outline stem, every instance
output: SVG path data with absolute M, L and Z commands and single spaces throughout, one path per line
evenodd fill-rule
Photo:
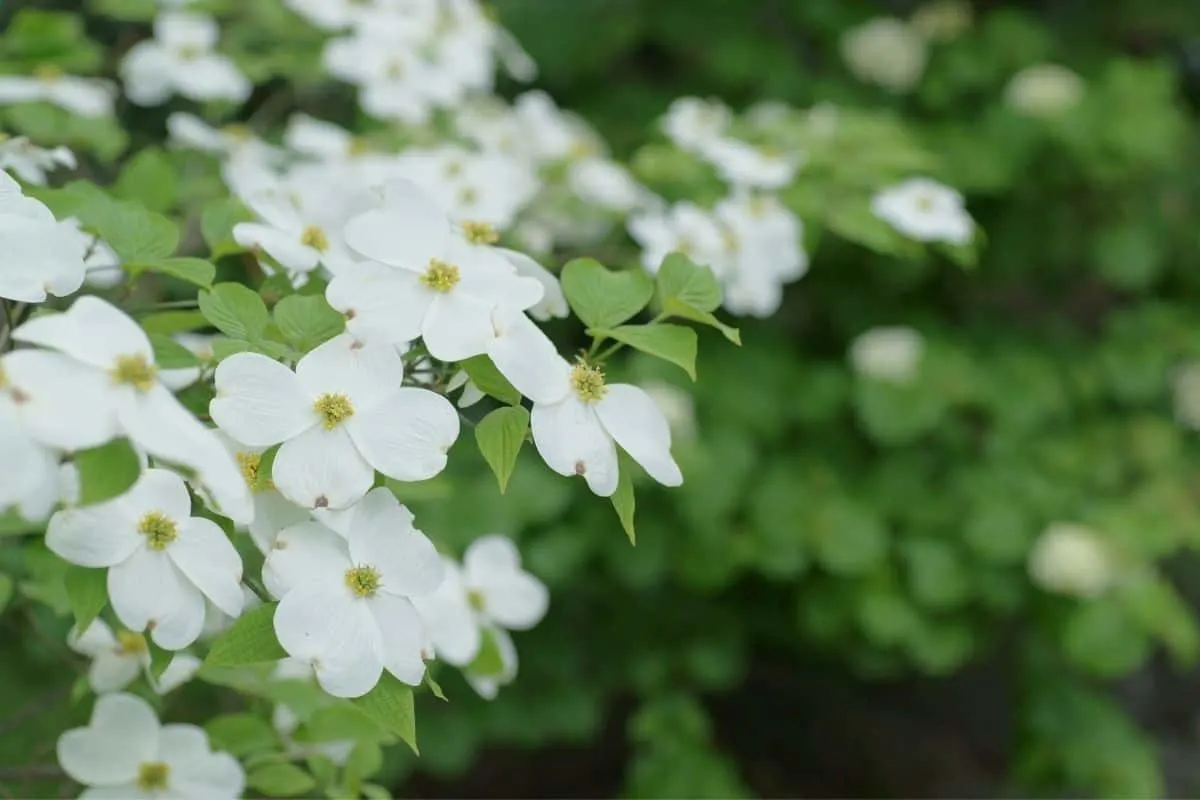
M 259 585 L 256 581 L 246 579 L 244 582 L 249 589 L 265 603 L 270 603 L 275 602 L 275 599 L 268 593 L 264 587 Z
M 143 309 L 139 309 L 132 313 L 150 313 L 167 310 L 185 309 L 193 309 L 198 308 L 198 301 L 194 299 L 189 300 L 171 301 L 156 304 Z
M 11 307 L 6 303 L 0 300 L 0 309 L 3 309 L 4 322 L 5 322 L 3 329 L 0 329 L 0 352 L 4 351 L 9 343 L 12 334 L 15 329 L 20 323 L 24 314 L 27 309 L 27 304 L 23 303 L 14 303 Z

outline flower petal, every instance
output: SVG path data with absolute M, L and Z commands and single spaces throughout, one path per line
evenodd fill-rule
M 450 223 L 435 201 L 415 184 L 404 180 L 393 180 L 385 186 L 385 202 L 383 207 L 366 212 L 350 220 L 345 227 L 344 238 L 349 246 L 365 257 L 386 264 L 419 272 L 425 269 L 430 259 L 443 256 L 451 231 Z
M 464 555 L 465 584 L 470 588 L 479 591 L 483 596 L 485 615 L 505 628 L 523 630 L 531 628 L 543 618 L 548 607 L 549 597 L 546 587 L 537 578 L 520 569 L 520 554 L 513 542 L 506 537 L 493 535 L 480 538 L 473 542 Z
M 241 583 L 243 567 L 241 559 L 233 545 L 216 523 L 208 519 L 196 517 L 189 519 L 179 527 L 178 538 L 166 548 L 166 552 L 177 568 L 199 589 L 201 593 L 222 611 L 232 617 L 240 616 L 243 606 Z
M 191 498 L 181 477 L 170 470 L 158 468 L 146 469 L 128 492 L 117 499 L 127 510 L 127 517 L 134 521 L 134 525 L 148 512 L 154 511 L 164 514 L 180 525 L 191 516 Z
M 356 338 L 366 342 L 380 341 L 391 344 L 402 344 L 412 341 L 420 335 L 422 322 L 435 295 L 422 285 L 416 273 L 370 262 L 351 266 L 338 273 L 327 287 L 326 298 L 332 307 L 347 317 L 346 330 Z
M 319 523 L 310 521 L 288 527 L 278 533 L 273 549 L 268 553 L 263 569 L 264 582 L 270 593 L 279 599 L 298 587 L 324 585 L 332 590 L 343 586 L 345 572 L 353 566 L 345 540 Z
M 397 678 L 405 683 L 415 686 L 422 682 L 425 671 L 425 664 L 422 655 L 425 633 L 422 620 L 413 605 L 408 599 L 381 591 L 367 602 L 380 634 L 384 667 Z
M 296 367 L 296 376 L 305 393 L 314 400 L 324 394 L 342 394 L 349 399 L 356 415 L 366 411 L 386 398 L 402 385 L 404 374 L 403 363 L 393 344 L 383 342 L 361 343 L 348 334 L 341 334 L 320 345 L 302 358 Z
M 94 658 L 102 652 L 111 651 L 116 647 L 117 641 L 110 627 L 101 619 L 95 619 L 81 634 L 76 635 L 73 628 L 67 639 L 67 645 L 74 651 Z
M 289 272 L 309 272 L 318 265 L 321 255 L 319 251 L 301 242 L 301 233 L 286 231 L 265 225 L 254 223 L 239 223 L 233 227 L 233 237 L 240 246 L 264 251 L 279 263 L 282 268 Z
M 33 437 L 48 445 L 70 451 L 98 446 L 114 438 L 117 431 L 115 411 L 111 403 L 109 378 L 102 372 L 61 354 L 30 349 L 6 354 L 1 366 L 10 388 L 19 392 L 22 398 L 16 409 L 25 427 Z
M 496 309 L 493 313 L 493 327 L 495 336 L 488 346 L 488 354 L 496 367 L 520 393 L 537 403 L 554 403 L 562 400 L 570 389 L 571 366 L 559 354 L 552 340 L 522 312 L 510 309 Z
M 259 354 L 239 353 L 222 360 L 215 373 L 216 397 L 210 402 L 210 413 L 214 422 L 231 437 L 250 446 L 267 447 L 294 437 L 317 422 L 318 418 L 296 375 L 282 364 Z
M 45 539 L 46 546 L 57 555 L 70 563 L 88 567 L 110 567 L 125 562 L 142 544 L 142 538 L 137 532 L 137 518 L 126 504 L 119 499 L 86 507 L 61 509 L 50 518 Z
M 98 699 L 88 727 L 69 730 L 61 736 L 57 744 L 58 762 L 68 776 L 80 783 L 97 786 L 110 786 L 131 782 L 136 778 L 139 764 L 153 759 L 158 747 L 159 722 L 148 703 L 132 695 L 120 693 L 106 695 Z
M 596 414 L 603 426 L 616 442 L 658 482 L 667 486 L 679 486 L 683 481 L 682 475 L 670 452 L 671 438 L 669 425 L 661 410 L 644 390 L 630 384 L 613 384 L 608 386 L 608 392 L 595 406 Z
M 202 663 L 198 658 L 187 653 L 178 653 L 172 659 L 159 677 L 154 687 L 159 695 L 168 693 L 191 680 L 201 667 Z
M 381 573 L 383 591 L 394 595 L 409 596 L 428 594 L 438 587 L 443 577 L 442 560 L 432 542 L 412 525 L 413 517 L 387 488 L 372 489 L 356 507 L 348 539 L 352 563 L 371 564 Z
M 448 361 L 459 361 L 485 352 L 495 335 L 491 323 L 491 306 L 475 297 L 456 290 L 435 297 L 424 319 L 422 328 L 423 338 L 430 354 L 439 360 Z
M 571 393 L 562 402 L 551 404 L 534 404 L 531 416 L 531 428 L 536 448 L 550 468 L 564 476 L 583 475 L 593 493 L 605 497 L 611 496 L 616 490 L 618 479 L 618 463 L 615 445 L 601 425 L 592 408 L 586 405 Z
M 107 370 L 113 367 L 117 356 L 141 355 L 153 363 L 153 353 L 147 336 L 133 320 L 114 306 L 94 296 L 82 296 L 67 311 L 37 317 L 25 323 L 14 331 L 13 336 L 16 340 L 57 350 L 84 363 Z
M 459 567 L 448 559 L 444 559 L 445 579 L 433 594 L 415 598 L 413 602 L 424 623 L 438 658 L 460 668 L 469 664 L 478 656 L 481 644 L 480 626 L 477 616 L 470 605 Z
M 111 604 L 118 618 L 129 630 L 142 631 L 148 628 L 155 643 L 167 650 L 178 650 L 196 641 L 203 627 L 205 615 L 205 603 L 202 594 L 178 569 L 164 552 L 142 548 L 138 550 L 127 560 L 109 570 L 108 587 Z
M 121 690 L 130 684 L 143 669 L 143 662 L 138 656 L 109 651 L 98 655 L 89 667 L 88 674 L 89 685 L 98 695 Z
M 374 471 L 359 453 L 347 431 L 348 424 L 331 431 L 317 425 L 283 444 L 278 451 L 272 467 L 272 478 L 279 491 L 288 499 L 305 508 L 344 508 L 361 499 L 374 483 Z
M 292 656 L 312 663 L 318 682 L 325 691 L 337 697 L 358 697 L 367 693 L 378 683 L 383 667 L 380 632 L 366 602 L 353 599 L 346 588 L 306 585 L 289 592 L 281 601 L 274 616 L 274 626 L 279 643 Z
M 307 511 L 292 503 L 275 490 L 267 490 L 254 495 L 254 514 L 252 522 L 248 525 L 248 530 L 257 547 L 265 554 L 269 553 L 274 544 L 278 532 L 288 527 L 308 520 L 310 516 Z
M 355 445 L 367 463 L 387 476 L 404 481 L 416 481 L 428 479 L 441 472 L 446 464 L 448 450 L 457 438 L 460 430 L 459 417 L 450 402 L 440 395 L 424 389 L 406 387 L 395 392 L 391 398 L 362 414 L 357 414 L 348 421 L 346 428 Z

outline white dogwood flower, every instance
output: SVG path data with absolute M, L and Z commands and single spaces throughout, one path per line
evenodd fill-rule
M 38 186 L 45 186 L 47 172 L 63 167 L 74 169 L 78 163 L 71 149 L 61 146 L 51 149 L 39 147 L 31 142 L 25 137 L 9 137 L 0 132 L 0 170 L 10 170 L 25 182 Z
M 1117 564 L 1110 549 L 1096 532 L 1085 526 L 1073 523 L 1056 522 L 1049 525 L 1039 537 L 1029 555 L 1028 571 L 1033 582 L 1046 591 L 1086 599 L 1098 597 L 1114 585 L 1118 578 Z
M 58 223 L 53 214 L 43 203 L 24 195 L 19 184 L 5 172 L 0 171 L 0 239 L 4 244 L 0 251 L 0 297 L 27 303 L 44 302 L 48 295 L 65 296 L 79 290 L 86 272 L 82 251 L 73 239 L 59 235 Z
M 915 88 L 924 73 L 928 58 L 928 44 L 915 28 L 902 20 L 890 17 L 877 17 L 844 32 L 840 42 L 841 54 L 851 73 L 861 80 L 876 84 L 893 93 L 905 93 Z
M 305 508 L 343 508 L 362 498 L 374 483 L 375 470 L 401 481 L 425 480 L 439 473 L 446 466 L 446 453 L 458 436 L 460 423 L 453 406 L 443 397 L 428 390 L 403 386 L 404 364 L 393 345 L 374 343 L 363 344 L 344 333 L 317 347 L 300 360 L 294 371 L 260 354 L 238 353 L 224 360 L 215 371 L 216 396 L 209 406 L 212 419 L 234 440 L 259 448 L 282 443 L 273 462 L 272 479 L 282 495 Z
M 522 314 L 496 315 L 497 336 L 487 353 L 498 369 L 522 394 L 532 400 L 531 427 L 536 448 L 549 467 L 563 476 L 583 476 L 592 492 L 607 498 L 615 492 L 618 482 L 617 444 L 643 467 L 652 478 L 666 486 L 679 486 L 684 478 L 670 452 L 671 432 L 663 413 L 645 391 L 631 384 L 607 384 L 601 367 L 581 360 L 573 365 L 558 355 L 547 336 Z
M 120 69 L 127 97 L 136 105 L 146 106 L 163 104 L 175 93 L 196 101 L 222 100 L 240 103 L 250 95 L 252 85 L 231 60 L 214 51 L 220 33 L 216 23 L 212 18 L 197 14 L 173 11 L 161 14 L 154 20 L 154 38 L 137 43 L 125 56 Z
M 730 243 L 718 220 L 710 213 L 687 200 L 675 204 L 664 212 L 654 211 L 630 217 L 627 223 L 629 234 L 642 246 L 642 265 L 652 273 L 656 273 L 667 254 L 678 250 L 697 264 L 710 267 L 719 279 L 727 271 L 731 255 Z
M 954 189 L 927 178 L 912 178 L 877 193 L 871 200 L 871 211 L 904 235 L 921 242 L 943 242 L 955 245 L 967 244 L 974 235 L 974 222 L 966 210 L 962 195 Z
M 113 112 L 113 103 L 116 92 L 115 86 L 110 81 L 65 75 L 57 67 L 39 68 L 32 77 L 13 75 L 0 76 L 0 103 L 47 102 L 76 115 L 87 117 L 111 116 Z
M 221 445 L 214 432 L 203 425 L 162 385 L 151 344 L 143 330 L 120 310 L 99 298 L 88 296 L 79 298 L 66 312 L 37 316 L 13 331 L 15 340 L 56 350 L 69 358 L 56 360 L 54 369 L 61 374 L 74 373 L 73 380 L 90 381 L 95 390 L 86 394 L 59 398 L 61 404 L 72 405 L 70 430 L 78 431 L 79 442 L 62 441 L 63 449 L 75 449 L 123 435 L 153 457 L 190 468 L 207 488 L 223 514 L 238 522 L 247 522 L 251 513 L 251 499 L 235 463 Z
M 72 649 L 93 659 L 87 674 L 89 685 L 98 694 L 118 691 L 129 685 L 141 674 L 146 674 L 157 694 L 166 694 L 191 679 L 200 666 L 200 660 L 187 653 L 176 653 L 156 682 L 150 675 L 151 658 L 148 645 L 144 636 L 140 633 L 124 629 L 114 632 L 102 619 L 95 619 L 81 635 L 69 635 L 67 644 Z
M 874 327 L 858 335 L 852 343 L 849 352 L 850 361 L 856 373 L 876 380 L 897 383 L 911 382 L 917 376 L 925 347 L 924 336 L 918 331 L 907 326 Z
M 213 752 L 204 730 L 194 725 L 174 724 L 161 726 L 151 706 L 144 700 L 131 694 L 115 693 L 98 698 L 88 727 L 67 730 L 57 741 L 57 759 L 64 772 L 72 779 L 88 787 L 82 796 L 89 798 L 128 798 L 185 797 L 219 800 L 241 797 L 245 782 L 244 771 L 236 759 L 224 752 Z
M 734 138 L 720 137 L 705 144 L 702 151 L 704 158 L 715 166 L 722 179 L 737 188 L 779 189 L 793 182 L 801 161 L 798 155 L 771 151 Z
M 165 649 L 178 650 L 197 640 L 204 623 L 206 597 L 231 616 L 239 615 L 244 601 L 241 588 L 242 562 L 237 552 L 217 524 L 208 519 L 191 516 L 191 498 L 181 477 L 164 469 L 148 469 L 127 493 L 104 503 L 61 510 L 50 519 L 46 536 L 47 547 L 68 562 L 87 567 L 108 569 L 107 584 L 112 607 L 123 624 L 133 631 L 149 630 L 154 641 Z
M 696 152 L 704 150 L 707 145 L 723 137 L 732 119 L 732 113 L 724 104 L 716 100 L 709 100 L 693 97 L 681 97 L 672 102 L 661 122 L 661 126 L 664 132 L 676 145 L 685 150 Z
M 288 526 L 309 520 L 311 516 L 309 512 L 288 500 L 275 488 L 270 480 L 260 480 L 262 464 L 265 447 L 251 447 L 238 442 L 221 430 L 218 434 L 226 448 L 232 453 L 253 496 L 254 515 L 246 527 L 257 547 L 265 554 L 272 546 L 277 533 Z
M 278 641 L 290 655 L 311 665 L 321 687 L 336 697 L 358 697 L 373 689 L 385 669 L 403 682 L 416 686 L 423 680 L 425 631 L 411 599 L 434 591 L 443 579 L 443 564 L 432 543 L 412 525 L 412 517 L 387 489 L 379 488 L 369 492 L 355 510 L 347 539 L 316 523 L 304 523 L 282 531 L 264 566 L 264 580 L 271 591 L 282 595 L 273 620 Z
M 519 276 L 515 267 L 503 254 L 486 245 L 496 242 L 496 232 L 488 225 L 463 225 L 466 235 L 458 235 L 435 202 L 410 181 L 393 181 L 386 186 L 384 206 L 353 218 L 345 228 L 346 241 L 353 249 L 378 263 L 363 264 L 334 277 L 326 293 L 331 306 L 347 315 L 347 331 L 364 340 L 401 344 L 422 337 L 431 356 L 446 361 L 458 361 L 484 352 L 492 336 L 491 311 L 499 306 L 521 310 L 539 303 L 545 291 L 537 280 Z

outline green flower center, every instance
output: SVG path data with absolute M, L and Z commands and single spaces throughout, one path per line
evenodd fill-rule
M 111 374 L 115 383 L 130 385 L 142 392 L 146 392 L 153 388 L 156 382 L 157 368 L 142 354 L 118 356 Z
M 348 397 L 343 394 L 326 393 L 320 396 L 314 403 L 314 410 L 322 416 L 324 427 L 328 430 L 332 430 L 354 414 L 354 409 Z
M 145 792 L 163 791 L 167 789 L 170 769 L 166 763 L 160 762 L 147 762 L 140 765 L 136 782 L 139 788 Z
M 198 58 L 202 55 L 203 51 L 199 46 L 191 44 L 187 44 L 179 47 L 177 51 L 177 55 L 181 60 L 188 61 L 194 60 Z
M 178 528 L 176 524 L 171 518 L 159 511 L 150 511 L 143 516 L 139 522 L 138 531 L 147 537 L 148 545 L 151 549 L 160 551 L 164 549 L 178 537 Z
M 598 366 L 591 366 L 580 360 L 573 368 L 570 374 L 570 382 L 580 398 L 589 403 L 599 401 L 607 394 L 608 389 L 605 383 L 603 370 Z
M 428 268 L 420 278 L 421 282 L 432 290 L 443 293 L 451 291 L 460 281 L 460 272 L 458 267 L 435 258 L 430 260 Z
M 479 245 L 489 245 L 494 244 L 500 239 L 499 234 L 491 224 L 485 222 L 471 221 L 465 221 L 461 226 L 465 236 L 471 243 Z
M 352 568 L 345 573 L 345 582 L 347 586 L 356 597 L 361 598 L 371 597 L 376 594 L 381 584 L 381 577 L 377 569 L 368 565 L 361 565 Z
M 468 604 L 476 611 L 481 612 L 485 609 L 485 599 L 483 595 L 480 591 L 473 589 L 467 591 Z
M 310 247 L 320 252 L 324 252 L 328 249 L 329 245 L 328 237 L 321 227 L 314 225 L 309 225 L 303 230 L 300 241 L 304 245 Z
M 125 630 L 119 630 L 116 635 L 118 645 L 117 650 L 119 654 L 132 655 L 144 653 L 148 651 L 148 645 L 143 635 L 136 632 Z
M 923 213 L 929 213 L 933 211 L 936 205 L 933 198 L 929 195 L 923 194 L 917 197 L 914 204 L 917 210 Z

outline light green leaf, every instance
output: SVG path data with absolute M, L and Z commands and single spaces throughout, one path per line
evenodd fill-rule
M 93 0 L 91 8 L 98 14 L 124 20 L 151 22 L 158 13 L 159 8 L 155 0 Z
M 209 321 L 223 333 L 233 338 L 252 342 L 261 339 L 270 321 L 270 316 L 262 300 L 257 293 L 245 286 L 237 283 L 220 283 L 208 291 L 201 291 L 198 298 L 200 310 Z
M 441 687 L 432 676 L 431 672 L 427 670 L 425 675 L 424 682 L 427 687 L 433 695 L 444 702 L 448 702 L 448 701 Z M 2 604 L 0 604 L 0 608 L 2 608 Z
M 288 656 L 277 640 L 273 625 L 273 619 L 277 603 L 267 603 L 246 612 L 214 641 L 204 662 L 205 667 L 225 667 L 242 666 L 276 661 Z
M 488 357 L 484 355 L 478 355 L 461 362 L 460 365 L 477 388 L 486 394 L 510 405 L 519 405 L 523 396 L 499 371 Z
M 495 632 L 485 627 L 481 632 L 481 642 L 479 651 L 475 658 L 464 670 L 471 675 L 479 677 L 493 677 L 501 675 L 505 670 L 505 662 Z
M 67 595 L 75 622 L 75 634 L 82 634 L 100 614 L 108 602 L 107 581 L 107 570 L 90 568 L 73 565 L 66 572 L 64 582 Z
M 271 797 L 290 797 L 305 794 L 315 787 L 315 780 L 306 772 L 293 764 L 279 763 L 265 765 L 250 771 L 246 781 L 249 787 Z
M 164 152 L 158 148 L 147 148 L 142 150 L 126 162 L 113 188 L 114 193 L 119 197 L 139 203 L 150 209 L 168 211 L 175 203 L 178 196 L 178 182 L 174 169 Z
M 682 368 L 695 381 L 695 363 L 697 352 L 697 335 L 693 329 L 678 325 L 658 323 L 645 325 L 627 325 L 612 329 L 591 330 L 592 335 L 607 337 L 626 344 L 646 353 L 670 362 Z
M 176 224 L 166 217 L 132 202 L 112 200 L 104 203 L 89 203 L 78 209 L 77 214 L 82 223 L 93 230 L 115 251 L 122 261 L 127 263 L 154 262 L 167 258 L 173 254 L 179 242 L 179 230 Z
M 14 511 L 10 511 L 0 515 L 0 538 L 11 536 L 19 536 L 38 532 L 45 526 L 39 522 L 26 520 Z
M 167 311 L 147 315 L 139 318 L 140 325 L 147 334 L 154 334 L 169 335 L 181 332 L 192 331 L 209 326 L 209 323 L 202 313 L 197 311 Z
M 594 259 L 575 259 L 566 264 L 561 273 L 561 282 L 563 290 L 571 307 L 579 318 L 590 328 L 611 328 L 629 319 L 646 307 L 654 294 L 654 286 L 649 277 L 640 270 L 610 271 Z
M 307 296 L 298 294 L 285 297 L 275 306 L 273 313 L 274 320 L 284 338 L 300 352 L 307 352 L 344 331 L 345 327 L 345 318 L 332 308 L 322 295 Z
M 720 286 L 710 268 L 697 265 L 682 253 L 674 252 L 667 255 L 662 262 L 656 279 L 657 287 L 664 304 L 673 302 L 687 306 L 697 311 L 710 312 L 717 309 L 721 301 L 721 293 Z
M 278 736 L 273 726 L 261 718 L 249 713 L 235 713 L 216 716 L 204 725 L 214 750 L 223 750 L 240 757 L 253 753 L 275 748 L 279 744 Z
M 380 681 L 371 692 L 351 702 L 391 732 L 399 737 L 408 744 L 414 753 L 419 753 L 417 745 L 413 689 L 385 671 Z
M 621 451 L 619 455 L 619 473 L 617 489 L 611 497 L 611 501 L 623 528 L 632 544 L 636 546 L 636 534 L 634 521 L 636 505 L 633 484 L 633 465 L 631 460 Z
M 363 781 L 379 772 L 383 765 L 382 752 L 379 743 L 364 741 L 357 744 L 351 754 L 345 766 L 345 779 L 356 797 Z
M 180 369 L 196 367 L 200 365 L 200 361 L 197 356 L 185 347 L 169 337 L 159 334 L 151 334 L 149 338 L 153 348 L 156 365 L 161 369 Z
M 496 476 L 502 493 L 504 493 L 529 429 L 530 413 L 520 405 L 497 409 L 489 414 L 480 421 L 475 430 L 476 439 L 482 454 Z
M 235 198 L 228 198 L 211 203 L 204 208 L 201 218 L 201 231 L 204 240 L 209 247 L 214 259 L 246 250 L 233 239 L 232 229 L 237 223 L 253 221 L 254 217 L 242 203 Z
M 137 454 L 128 440 L 121 438 L 98 447 L 76 452 L 74 462 L 79 472 L 80 488 L 79 504 L 84 506 L 102 502 L 118 496 L 129 490 L 141 474 L 141 464 Z
M 215 266 L 210 262 L 203 259 L 188 257 L 173 257 L 149 261 L 128 263 L 123 266 L 131 275 L 136 276 L 144 272 L 151 272 L 176 278 L 206 289 L 211 287 L 216 274 Z
M 395 741 L 396 737 L 375 719 L 349 701 L 344 701 L 315 710 L 305 722 L 303 729 L 295 735 L 298 741 L 311 742 L 326 742 L 342 740 L 367 741 L 382 743 L 390 743 Z
M 238 353 L 249 352 L 255 352 L 254 346 L 250 343 L 244 340 L 219 337 L 213 340 L 211 345 L 215 361 L 219 363 L 230 356 Z

